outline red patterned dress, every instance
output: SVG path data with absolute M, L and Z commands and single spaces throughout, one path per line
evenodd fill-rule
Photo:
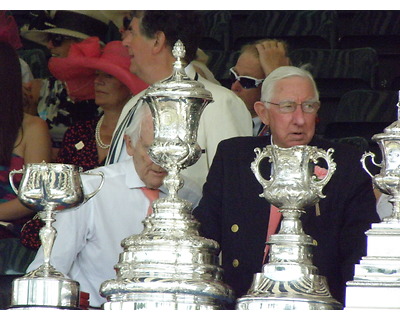
M 84 171 L 104 165 L 104 163 L 99 163 L 98 155 L 95 137 L 96 126 L 99 118 L 91 120 L 78 122 L 67 130 L 64 136 L 62 147 L 58 154 L 56 162 L 60 163 L 71 164 L 81 167 Z

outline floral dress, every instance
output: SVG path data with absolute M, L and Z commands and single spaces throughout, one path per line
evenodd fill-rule
M 77 122 L 93 119 L 99 116 L 101 109 L 95 104 L 94 100 L 89 100 L 74 102 L 69 98 L 63 82 L 53 77 L 43 80 L 44 82 L 41 89 L 38 107 L 38 113 L 39 117 L 46 121 L 48 125 L 53 144 L 53 148 L 59 148 L 61 147 L 64 135 L 67 129 Z

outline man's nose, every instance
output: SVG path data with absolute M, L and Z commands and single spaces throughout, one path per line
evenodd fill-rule
M 303 125 L 305 122 L 305 120 L 304 113 L 300 104 L 299 103 L 296 107 L 295 111 L 293 113 L 293 119 L 295 124 L 299 125 Z
M 240 92 L 242 88 L 242 87 L 239 82 L 240 81 L 235 80 L 232 84 L 231 86 L 231 90 L 235 92 Z

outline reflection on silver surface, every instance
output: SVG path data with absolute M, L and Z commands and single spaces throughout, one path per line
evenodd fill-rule
M 398 111 L 398 119 L 385 129 L 383 133 L 375 134 L 371 139 L 379 144 L 382 155 L 382 161 L 379 165 L 375 161 L 375 155 L 371 152 L 366 152 L 361 159 L 362 166 L 372 178 L 374 186 L 384 193 L 389 195 L 389 201 L 393 204 L 391 216 L 383 218 L 382 222 L 372 224 L 371 229 L 366 232 L 367 238 L 367 256 L 362 258 L 359 264 L 355 266 L 355 273 L 354 280 L 347 283 L 346 294 L 346 309 L 358 308 L 369 309 L 400 309 L 400 266 L 400 152 L 400 96 L 399 94 Z M 381 169 L 379 173 L 373 176 L 368 168 L 365 160 L 370 157 L 373 164 Z
M 200 83 L 186 76 L 182 60 L 185 54 L 183 44 L 178 40 L 173 51 L 176 60 L 172 76 L 150 87 L 143 98 L 150 107 L 154 124 L 154 141 L 149 150 L 149 154 L 153 161 L 166 169 L 168 174 L 164 181 L 169 193 L 167 197 L 153 201 L 153 213 L 144 220 L 144 230 L 141 234 L 128 237 L 122 241 L 123 251 L 116 266 L 117 279 L 108 280 L 101 285 L 100 292 L 107 300 L 103 307 L 106 310 L 138 310 L 142 309 L 189 310 L 204 310 L 223 309 L 233 302 L 232 290 L 222 282 L 222 270 L 219 266 L 217 257 L 218 245 L 215 241 L 201 237 L 198 232 L 199 224 L 191 214 L 192 204 L 177 196 L 177 192 L 183 185 L 183 180 L 180 175 L 180 171 L 195 163 L 201 155 L 201 150 L 197 142 L 197 130 L 202 111 L 212 100 L 211 93 Z
M 256 157 L 251 167 L 257 179 L 263 187 L 263 192 L 260 196 L 264 197 L 282 213 L 281 227 L 278 234 L 271 235 L 268 245 L 270 243 L 269 262 L 262 267 L 262 272 L 254 275 L 253 283 L 247 294 L 237 300 L 236 309 L 241 310 L 262 310 L 266 309 L 287 310 L 325 310 L 342 309 L 341 304 L 331 297 L 325 277 L 318 275 L 318 270 L 312 263 L 312 248 L 315 244 L 312 238 L 303 231 L 300 216 L 305 213 L 304 208 L 318 203 L 319 199 L 325 197 L 322 192 L 323 187 L 327 184 L 336 169 L 336 165 L 331 157 L 333 149 L 327 151 L 310 146 L 296 146 L 289 148 L 282 148 L 272 145 L 263 149 L 255 148 Z M 327 164 L 327 174 L 319 179 L 314 173 L 314 166 L 319 159 L 323 159 Z M 272 164 L 272 173 L 269 179 L 264 178 L 260 172 L 260 162 L 267 158 Z
M 52 307 L 57 308 L 79 308 L 79 283 L 67 278 L 53 267 L 50 262 L 52 249 L 56 238 L 57 232 L 53 225 L 55 212 L 61 210 L 78 206 L 90 199 L 99 191 L 103 184 L 104 178 L 102 173 L 81 173 L 81 169 L 73 165 L 50 163 L 43 162 L 36 164 L 26 164 L 22 170 L 11 170 L 9 177 L 11 186 L 21 202 L 29 208 L 35 211 L 40 211 L 40 217 L 45 223 L 39 233 L 44 255 L 44 262 L 40 267 L 13 281 L 11 308 L 20 308 Z M 84 194 L 80 174 L 93 175 L 98 175 L 102 178 L 99 187 L 93 192 L 87 195 Z M 15 187 L 13 179 L 16 174 L 23 174 L 19 189 Z

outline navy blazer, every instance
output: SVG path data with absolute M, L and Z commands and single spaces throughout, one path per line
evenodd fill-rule
M 254 148 L 258 147 L 263 148 L 270 143 L 270 137 L 239 137 L 222 141 L 219 145 L 203 189 L 203 196 L 198 207 L 192 212 L 201 224 L 200 231 L 202 236 L 216 240 L 220 245 L 222 252 L 222 266 L 224 270 L 224 282 L 232 287 L 238 298 L 246 294 L 251 285 L 255 273 L 261 272 L 269 216 L 270 206 L 266 199 L 258 196 L 264 191 L 261 185 L 257 180 L 250 167 L 255 158 Z M 346 282 L 353 279 L 355 266 L 366 253 L 366 230 L 370 229 L 371 223 L 380 222 L 376 209 L 376 201 L 373 193 L 371 177 L 363 170 L 360 161 L 362 153 L 352 146 L 335 143 L 315 137 L 310 144 L 323 149 L 334 148 L 333 158 L 337 166 L 334 174 L 322 191 L 327 197 L 319 201 L 320 215 L 316 215 L 315 206 L 307 208 L 301 219 L 305 233 L 311 236 L 318 244 L 313 250 L 313 264 L 318 268 L 319 274 L 327 277 L 330 292 L 339 302 L 344 303 Z M 264 176 L 268 178 L 269 163 L 262 170 Z

